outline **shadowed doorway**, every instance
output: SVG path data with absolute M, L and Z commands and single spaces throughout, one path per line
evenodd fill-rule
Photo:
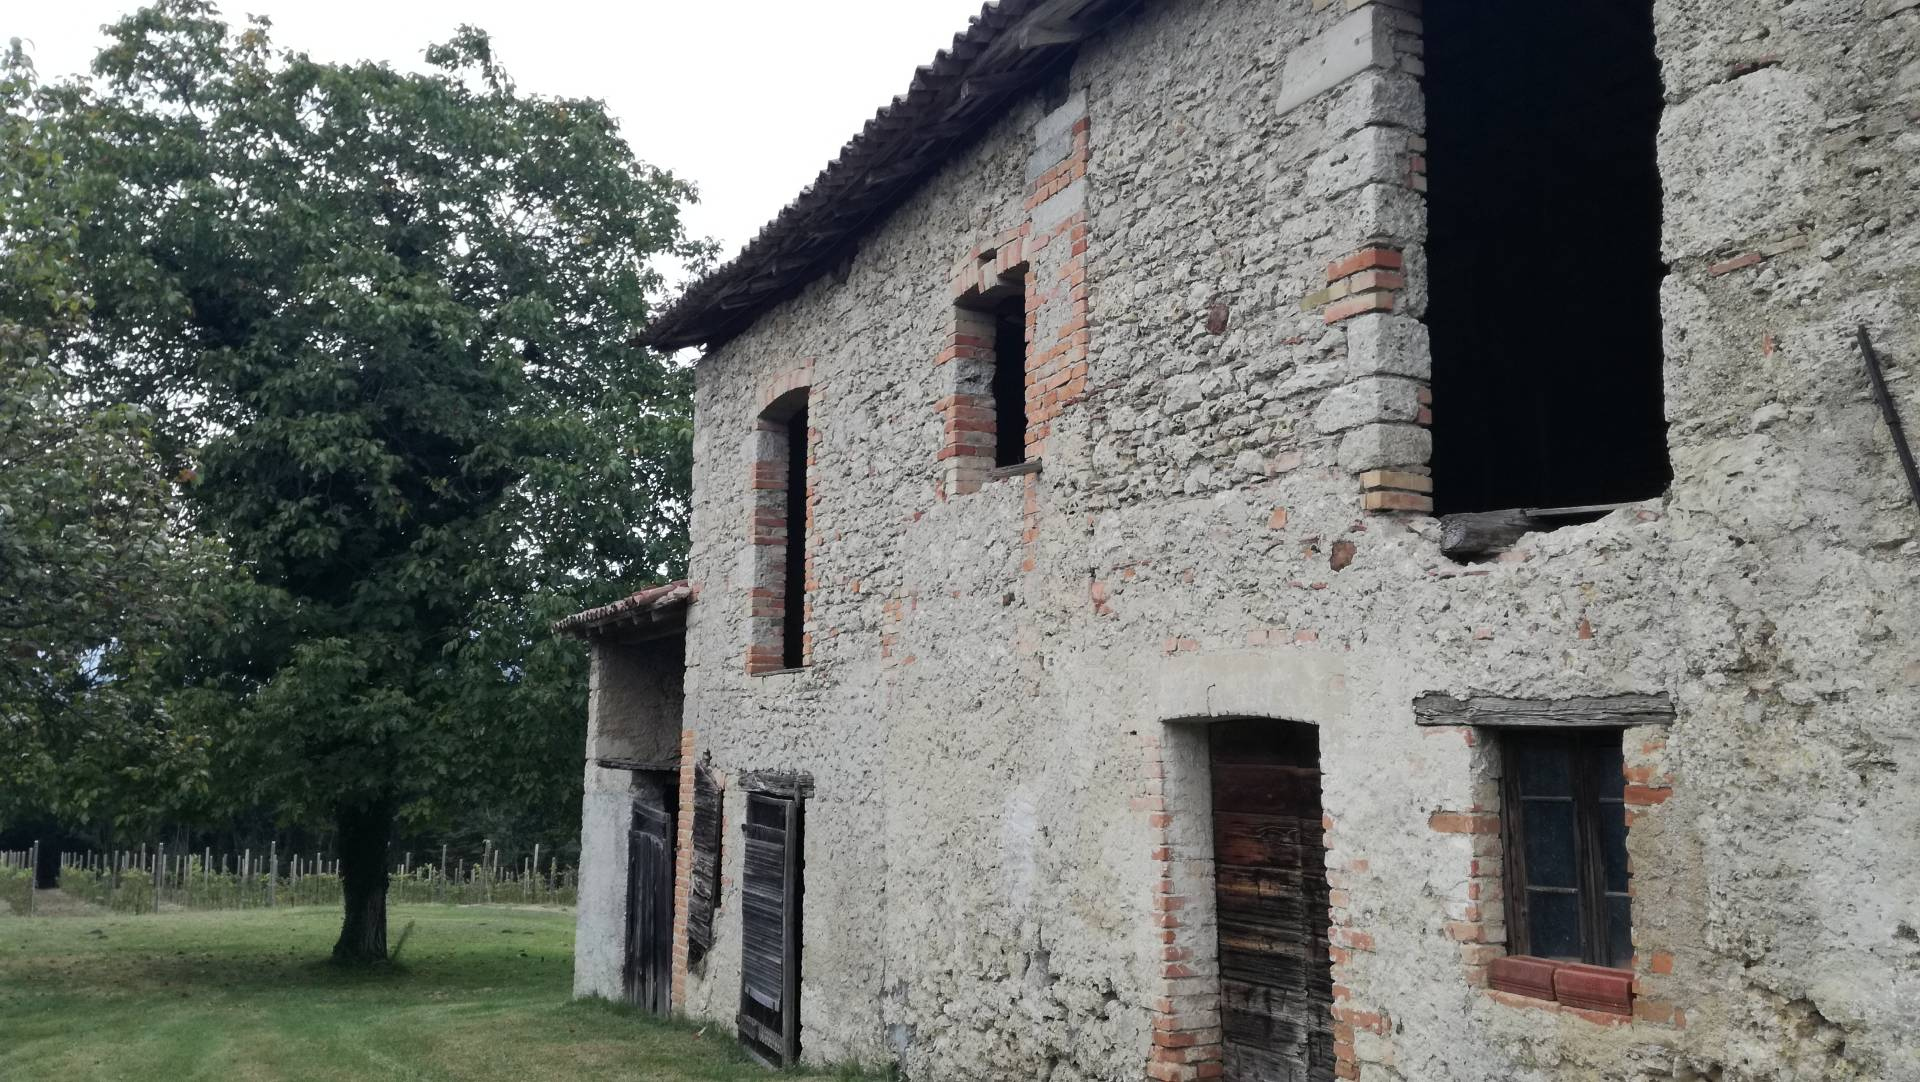
M 1283 720 L 1221 722 L 1210 727 L 1218 941 L 1226 1082 L 1323 1082 L 1334 1078 L 1332 979 L 1328 950 L 1328 903 L 1317 728 Z

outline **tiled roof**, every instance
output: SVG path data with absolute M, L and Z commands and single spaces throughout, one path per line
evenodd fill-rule
M 844 256 L 861 234 L 880 221 L 962 146 L 975 137 L 1015 100 L 1061 68 L 1081 42 L 1102 29 L 1140 0 L 1003 0 L 986 4 L 948 48 L 917 70 L 907 91 L 878 112 L 809 186 L 748 244 L 736 258 L 691 286 L 646 332 L 646 343 L 662 350 L 717 343 L 742 332 L 761 312 L 794 294 Z
M 565 617 L 551 625 L 556 633 L 581 638 L 587 638 L 630 626 L 647 627 L 667 624 L 670 620 L 677 624 L 684 616 L 683 610 L 693 600 L 694 592 L 685 579 L 642 590 L 622 600 Z

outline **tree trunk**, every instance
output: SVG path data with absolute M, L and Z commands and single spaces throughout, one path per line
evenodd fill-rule
M 388 851 L 393 822 L 392 806 L 383 803 L 337 808 L 336 817 L 344 909 L 343 929 L 333 951 L 334 962 L 356 964 L 384 962 L 388 957 L 387 935 Z

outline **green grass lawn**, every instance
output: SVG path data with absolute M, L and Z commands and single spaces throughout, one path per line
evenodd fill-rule
M 611 1005 L 569 1002 L 573 938 L 572 914 L 492 907 L 396 906 L 389 921 L 395 939 L 410 921 L 415 925 L 396 966 L 365 972 L 342 971 L 324 961 L 340 923 L 338 911 L 326 909 L 0 919 L 0 1079 L 75 1082 L 79 1080 L 459 1080 L 463 1082 L 542 1079 L 718 1082 L 767 1079 L 770 1073 L 741 1056 L 730 1030 L 661 1023 Z

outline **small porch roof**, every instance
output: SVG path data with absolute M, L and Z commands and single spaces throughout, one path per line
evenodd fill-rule
M 685 579 L 641 590 L 626 598 L 562 618 L 551 625 L 555 633 L 581 639 L 606 638 L 650 638 L 684 632 L 686 612 L 696 593 Z

